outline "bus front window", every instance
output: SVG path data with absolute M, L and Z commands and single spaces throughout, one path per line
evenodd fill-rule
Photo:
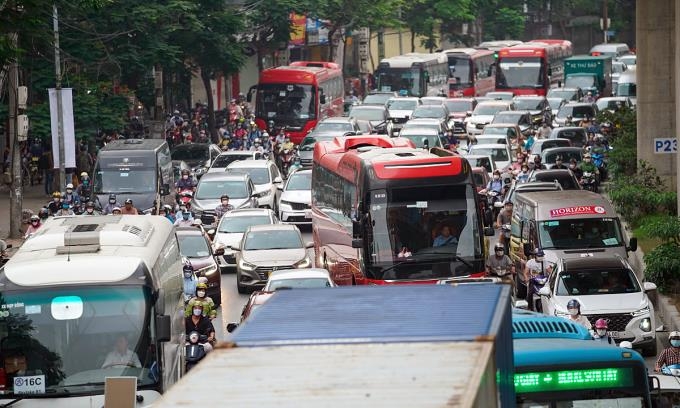
M 123 157 L 119 158 L 115 157 L 100 157 L 96 165 L 94 173 L 94 194 L 143 193 L 151 193 L 156 191 L 157 181 L 157 171 L 153 159 L 129 157 Z
M 27 292 L 5 292 L 0 303 L 0 360 L 7 376 L 4 394 L 19 396 L 29 392 L 41 396 L 48 394 L 52 396 L 81 393 L 102 393 L 106 376 L 135 376 L 139 386 L 153 385 L 159 381 L 156 365 L 155 350 L 149 330 L 149 309 L 150 295 L 145 288 L 134 286 L 124 287 L 88 287 L 35 290 Z M 16 377 L 35 377 L 41 379 L 40 386 L 30 390 L 24 387 L 17 387 Z
M 278 125 L 282 125 L 303 128 L 306 122 L 317 118 L 316 105 L 316 88 L 311 85 L 293 84 L 275 84 L 271 83 L 258 85 L 256 104 L 256 116 L 268 120 L 272 120 Z
M 387 69 L 383 68 L 377 75 L 377 86 L 379 90 L 384 92 L 395 91 L 399 92 L 401 96 L 420 96 L 421 91 L 420 86 L 420 73 L 418 69 L 401 69 L 391 68 Z
M 403 188 L 395 188 L 380 192 L 372 191 L 372 197 L 385 196 L 383 202 L 374 199 L 370 205 L 370 216 L 373 229 L 367 236 L 368 251 L 367 268 L 374 279 L 436 279 L 472 273 L 468 262 L 482 256 L 480 240 L 479 222 L 475 205 L 473 187 L 469 185 L 455 185 L 444 188 L 440 186 L 423 186 Z
M 566 249 L 599 248 L 615 247 L 624 245 L 620 227 L 618 220 L 614 218 L 588 218 L 584 219 L 570 219 L 543 221 L 538 225 L 541 248 L 545 249 Z
M 497 87 L 506 89 L 519 88 L 541 88 L 544 82 L 543 69 L 543 64 L 539 58 L 530 57 L 524 58 L 518 57 L 516 58 L 504 58 L 500 63 L 500 68 L 498 75 Z

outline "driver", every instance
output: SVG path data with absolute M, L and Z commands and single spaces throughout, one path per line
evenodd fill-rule
M 664 365 L 665 366 L 680 364 L 680 331 L 672 331 L 669 335 L 669 340 L 671 347 L 666 348 L 660 353 L 658 358 L 655 364 L 654 371 L 659 373 Z
M 445 246 L 454 245 L 458 244 L 458 239 L 451 234 L 451 230 L 449 226 L 444 225 L 441 230 L 440 234 L 434 239 L 433 243 L 433 247 L 438 247 Z
M 128 348 L 128 341 L 125 335 L 120 335 L 116 340 L 114 347 L 114 350 L 108 353 L 102 366 L 104 368 L 119 366 L 142 367 L 141 363 L 136 353 Z
M 504 245 L 499 242 L 494 245 L 494 254 L 489 256 L 486 263 L 486 272 L 487 276 L 492 276 L 501 278 L 504 282 L 511 283 L 514 287 L 514 282 L 515 266 L 511 260 L 504 252 Z
M 207 336 L 207 342 L 202 344 L 206 353 L 212 352 L 212 344 L 215 340 L 215 330 L 210 318 L 203 316 L 204 305 L 201 303 L 196 303 L 192 305 L 192 312 L 190 316 L 185 319 L 185 333 L 188 335 L 195 331 L 199 333 L 199 335 L 203 335 Z

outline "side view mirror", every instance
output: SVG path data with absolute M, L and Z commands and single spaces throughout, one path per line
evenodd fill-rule
M 644 291 L 647 292 L 656 290 L 657 288 L 656 284 L 655 284 L 651 282 L 644 282 L 643 285 Z
M 528 302 L 525 300 L 516 300 L 514 306 L 515 308 L 524 309 L 528 309 Z
M 540 288 L 538 292 L 538 295 L 541 296 L 550 296 L 550 290 L 548 287 L 544 286 L 545 287 Z
M 239 326 L 239 324 L 237 323 L 235 323 L 231 322 L 233 323 L 228 323 L 226 328 L 229 333 L 231 333 L 236 330 Z
M 166 196 L 170 194 L 170 189 L 169 184 L 163 184 L 161 187 L 160 191 L 160 195 L 162 196 Z
M 156 318 L 155 324 L 156 340 L 160 342 L 167 342 L 171 340 L 171 316 L 167 315 L 157 315 Z
M 326 102 L 326 97 L 323 93 L 319 98 L 320 104 L 325 104 Z
M 282 191 L 284 187 L 282 184 L 283 183 L 279 183 L 276 185 L 277 189 Z
M 466 111 L 465 115 L 468 117 L 471 117 L 472 116 L 472 112 L 470 111 Z
M 352 248 L 362 248 L 363 246 L 363 239 L 359 238 L 354 238 L 356 239 L 352 239 Z
M 312 248 L 314 247 L 314 243 L 313 241 L 309 241 L 305 243 L 305 248 L 310 249 L 308 248 Z
M 224 255 L 224 249 L 225 248 L 221 247 L 215 250 L 213 254 L 216 256 L 220 256 Z
M 635 252 L 637 250 L 638 246 L 638 242 L 636 237 L 631 237 L 629 243 L 629 247 L 626 249 L 629 251 Z
M 233 244 L 235 245 L 230 245 L 226 247 L 229 249 L 235 251 L 240 251 L 240 245 L 238 244 Z
M 529 243 L 524 243 L 523 246 L 523 250 L 524 254 L 526 257 L 530 257 L 532 254 L 532 245 Z
M 283 179 L 279 176 L 278 176 L 274 179 L 274 183 L 277 184 L 278 184 L 282 183 Z
M 246 97 L 247 102 L 249 102 L 249 104 L 252 100 L 252 94 L 256 91 L 257 87 L 257 85 L 253 85 L 255 86 L 251 86 Z

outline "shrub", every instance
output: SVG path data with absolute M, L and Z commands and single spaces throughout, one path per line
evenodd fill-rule
M 645 254 L 644 259 L 646 265 L 645 276 L 647 279 L 656 283 L 660 291 L 666 293 L 677 293 L 680 289 L 680 218 L 673 216 L 667 216 L 656 219 L 641 227 L 645 234 L 651 237 L 655 237 L 661 239 L 662 243 L 652 250 Z

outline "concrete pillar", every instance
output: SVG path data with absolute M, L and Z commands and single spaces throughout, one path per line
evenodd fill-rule
M 636 6 L 637 86 L 637 144 L 638 160 L 645 160 L 653 165 L 662 179 L 671 187 L 676 186 L 676 154 L 654 154 L 654 138 L 676 137 L 675 104 L 675 61 L 674 30 L 678 0 L 638 0 Z

